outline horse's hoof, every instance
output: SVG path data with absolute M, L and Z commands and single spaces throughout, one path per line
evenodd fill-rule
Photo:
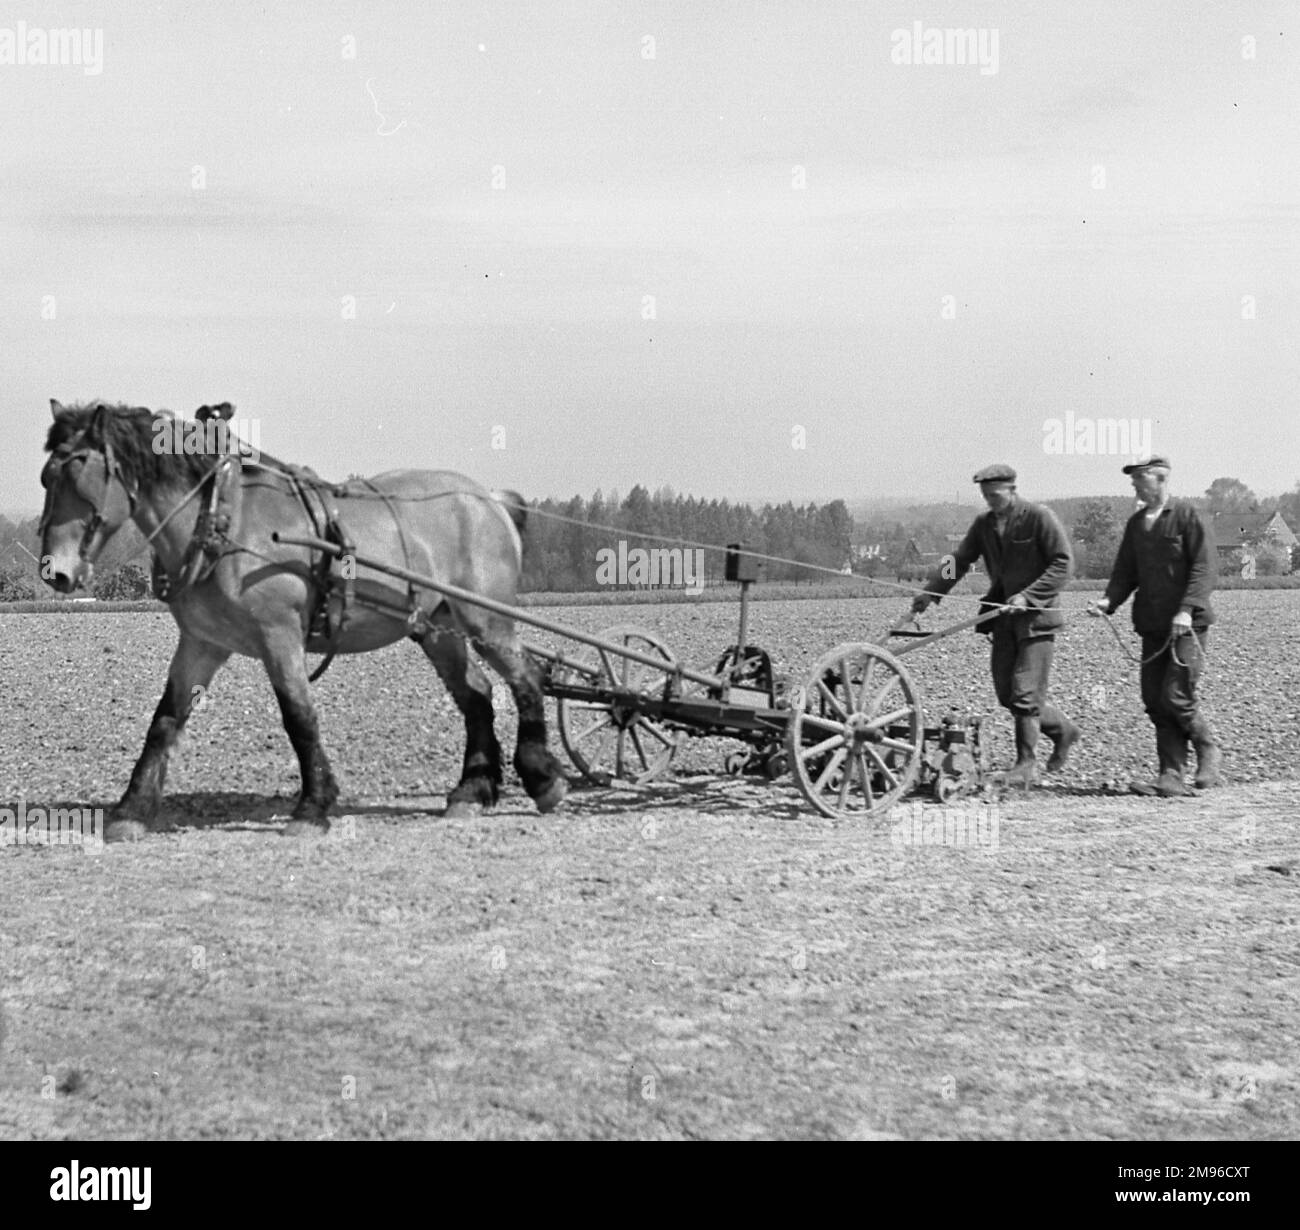
M 133 842 L 142 840 L 150 835 L 151 829 L 141 821 L 123 819 L 111 822 L 106 828 L 104 834 L 104 842 Z
M 322 838 L 327 835 L 329 828 L 329 821 L 317 821 L 298 819 L 291 819 L 285 828 L 283 836 L 293 838 Z
M 554 779 L 550 785 L 535 798 L 535 803 L 540 813 L 545 814 L 555 809 L 563 800 L 567 793 L 568 787 L 566 779 L 562 776 Z
M 466 800 L 456 800 L 449 802 L 443 814 L 444 818 L 451 819 L 469 818 L 480 816 L 483 811 L 483 804 Z

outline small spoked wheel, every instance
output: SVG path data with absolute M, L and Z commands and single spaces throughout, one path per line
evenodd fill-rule
M 615 779 L 642 785 L 663 775 L 677 752 L 680 736 L 656 717 L 643 712 L 639 700 L 663 698 L 676 659 L 664 642 L 652 632 L 630 625 L 620 625 L 600 633 L 602 640 L 662 659 L 668 670 L 659 670 L 604 649 L 589 648 L 557 671 L 559 682 L 594 693 L 592 699 L 556 698 L 557 723 L 561 741 L 574 765 L 587 779 L 598 785 L 610 785 Z
M 751 753 L 747 751 L 733 751 L 724 758 L 724 771 L 730 776 L 740 776 L 744 774 L 751 758 Z
M 900 661 L 886 650 L 872 643 L 848 643 L 831 651 L 817 663 L 804 687 L 793 693 L 785 740 L 790 769 L 804 796 L 819 812 L 834 818 L 859 818 L 883 814 L 909 791 L 921 767 L 924 739 L 923 715 L 917 687 Z
M 939 803 L 946 804 L 963 797 L 969 789 L 968 783 L 962 778 L 941 775 L 935 781 L 933 790 L 935 798 Z

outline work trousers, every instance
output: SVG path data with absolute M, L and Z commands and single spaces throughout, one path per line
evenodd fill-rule
M 1018 635 L 1011 617 L 996 620 L 992 635 L 991 670 L 998 703 L 1015 714 L 1025 716 L 1039 716 L 1046 703 L 1049 676 L 1054 654 L 1054 634 L 1031 636 Z
M 1163 648 L 1169 636 L 1144 634 L 1142 640 L 1141 695 L 1145 710 L 1155 726 L 1176 729 L 1189 738 L 1195 738 L 1200 734 L 1197 709 L 1196 686 L 1203 670 L 1208 634 L 1207 630 L 1196 630 L 1191 634 L 1176 638 Z

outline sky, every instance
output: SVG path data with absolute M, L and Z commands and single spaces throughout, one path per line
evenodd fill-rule
M 1033 499 L 1127 491 L 1120 467 L 1140 442 L 1172 458 L 1174 490 L 1195 495 L 1226 474 L 1267 495 L 1298 483 L 1300 25 L 1292 3 L 760 3 L 238 3 L 220 5 L 0 3 L 0 510 L 36 510 L 49 401 L 100 398 L 184 413 L 225 399 L 258 425 L 261 448 L 334 478 L 408 467 L 451 469 L 540 498 L 644 485 L 731 499 L 971 498 L 974 470 L 1008 461 Z M 22 24 L 102 31 L 102 60 L 93 65 L 14 63 Z M 984 63 L 910 63 L 914 25 L 982 31 Z M 1102 455 L 1074 451 L 1101 420 L 1124 421 L 1129 439 L 1103 432 Z

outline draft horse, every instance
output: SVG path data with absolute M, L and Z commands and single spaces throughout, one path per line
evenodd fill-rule
M 262 455 L 254 462 L 177 446 L 180 420 L 142 408 L 94 403 L 65 406 L 54 400 L 42 480 L 46 493 L 41 525 L 43 577 L 60 594 L 90 584 L 95 560 L 118 529 L 130 520 L 149 538 L 155 554 L 155 575 L 180 631 L 168 678 L 126 791 L 112 813 L 106 839 L 135 841 L 160 827 L 158 815 L 169 755 L 217 670 L 233 652 L 260 659 L 267 672 L 300 765 L 302 786 L 286 834 L 323 834 L 339 791 L 321 742 L 306 666 L 307 653 L 363 653 L 409 637 L 421 645 L 465 718 L 466 746 L 461 779 L 448 796 L 448 815 L 496 804 L 503 775 L 489 679 L 468 652 L 472 647 L 510 686 L 518 711 L 518 742 L 513 766 L 540 812 L 551 811 L 565 796 L 567 781 L 548 748 L 540 669 L 523 650 L 513 620 L 420 587 L 401 588 L 389 575 L 353 565 L 340 603 L 336 565 L 308 548 L 278 543 L 273 535 L 323 536 L 326 522 L 359 554 L 513 605 L 521 572 L 523 515 L 518 498 L 509 493 L 514 509 L 468 478 L 448 471 L 399 470 L 338 486 Z M 203 407 L 195 419 L 229 418 L 230 406 Z

